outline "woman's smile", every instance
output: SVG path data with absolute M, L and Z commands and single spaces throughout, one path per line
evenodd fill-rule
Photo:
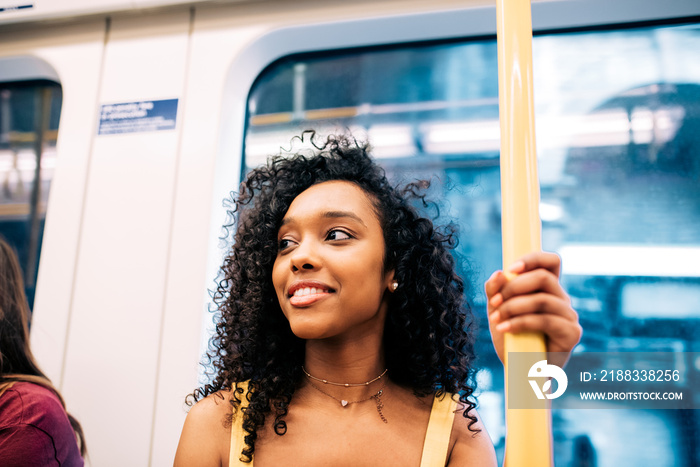
M 287 295 L 288 295 L 290 304 L 297 307 L 307 307 L 313 304 L 335 292 L 335 290 L 320 281 L 308 280 L 301 280 L 293 283 L 289 288 Z

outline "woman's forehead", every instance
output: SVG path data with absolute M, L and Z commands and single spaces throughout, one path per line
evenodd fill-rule
M 371 215 L 376 218 L 375 209 L 368 194 L 354 182 L 337 180 L 324 182 L 311 186 L 296 197 L 291 204 L 284 218 L 295 217 L 299 214 L 310 214 L 324 212 L 351 212 L 361 217 Z

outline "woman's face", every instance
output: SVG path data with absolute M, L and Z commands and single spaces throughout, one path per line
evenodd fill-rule
M 289 321 L 293 333 L 302 339 L 319 339 L 344 336 L 349 337 L 370 333 L 383 332 L 388 300 L 387 293 L 389 285 L 393 280 L 393 271 L 384 271 L 385 244 L 382 229 L 371 201 L 367 194 L 354 183 L 343 181 L 329 181 L 312 186 L 295 198 L 285 216 L 278 234 L 278 252 L 273 268 L 272 279 L 282 311 Z

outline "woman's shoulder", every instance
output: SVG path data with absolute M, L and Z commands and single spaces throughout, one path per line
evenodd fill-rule
M 464 416 L 465 405 L 458 401 L 453 423 L 450 442 L 451 449 L 447 465 L 462 466 L 466 465 L 485 466 L 497 466 L 497 461 L 494 448 L 491 440 L 476 410 L 472 408 L 468 413 L 472 418 L 476 417 L 476 422 L 472 423 L 472 419 Z
M 15 381 L 8 390 L 8 392 L 13 392 L 22 399 L 25 404 L 30 403 L 40 403 L 51 404 L 55 403 L 61 405 L 60 401 L 54 391 L 40 384 L 26 381 Z
M 15 382 L 0 398 L 0 456 L 10 465 L 49 465 L 58 460 L 64 465 L 82 466 L 83 462 L 75 437 L 75 433 L 59 398 L 54 391 L 42 385 L 29 382 Z M 17 463 L 12 462 L 17 458 Z
M 13 384 L 0 399 L 0 410 L 3 414 L 3 422 L 13 421 L 41 426 L 44 422 L 50 426 L 63 421 L 68 422 L 66 413 L 56 393 L 50 389 L 39 384 L 28 382 L 18 381 Z
M 208 430 L 213 435 L 225 431 L 230 433 L 231 417 L 233 413 L 233 407 L 231 403 L 232 395 L 232 390 L 220 390 L 205 397 L 194 404 L 190 409 L 187 416 L 185 424 L 185 429 L 189 425 L 200 430 Z
M 227 465 L 230 443 L 232 406 L 230 402 L 232 395 L 230 390 L 221 390 L 198 401 L 188 412 L 178 446 L 175 459 L 175 465 L 191 466 L 222 465 Z
M 230 402 L 232 395 L 232 390 L 220 390 L 205 397 L 195 403 L 190 409 L 188 413 L 188 417 L 191 415 L 197 419 L 203 417 L 207 418 L 210 417 L 220 415 L 226 416 L 232 413 L 232 406 Z

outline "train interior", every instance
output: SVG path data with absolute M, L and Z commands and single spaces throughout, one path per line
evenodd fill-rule
M 353 5 L 307 1 L 295 7 L 282 1 L 202 2 L 110 11 L 0 22 L 0 234 L 16 248 L 24 270 L 27 295 L 34 312 L 31 331 L 36 356 L 85 427 L 92 465 L 170 465 L 186 409 L 184 399 L 207 374 L 199 363 L 211 331 L 210 291 L 226 246 L 219 239 L 226 216 L 222 201 L 248 171 L 273 155 L 308 143 L 295 138 L 310 128 L 322 135 L 345 131 L 371 142 L 373 153 L 394 183 L 431 179 L 429 215 L 438 223 L 459 225 L 459 244 L 454 253 L 469 287 L 468 298 L 478 329 L 478 407 L 502 463 L 505 438 L 503 370 L 490 342 L 482 284 L 501 264 L 498 79 L 495 23 L 482 20 L 495 13 L 490 3 L 437 1 L 434 6 L 384 0 L 368 12 L 364 1 Z M 653 5 L 635 10 L 629 0 L 607 11 L 597 1 L 535 2 L 533 52 L 543 249 L 562 255 L 562 278 L 585 331 L 577 352 L 676 352 L 685 357 L 689 378 L 677 384 L 698 404 L 700 371 L 700 5 L 677 0 L 664 12 Z M 599 410 L 553 410 L 554 459 L 557 466 L 700 466 L 700 418 L 695 410 L 629 410 L 621 402 Z M 104 116 L 115 105 L 146 103 L 163 109 L 173 125 L 152 129 L 108 131 Z

